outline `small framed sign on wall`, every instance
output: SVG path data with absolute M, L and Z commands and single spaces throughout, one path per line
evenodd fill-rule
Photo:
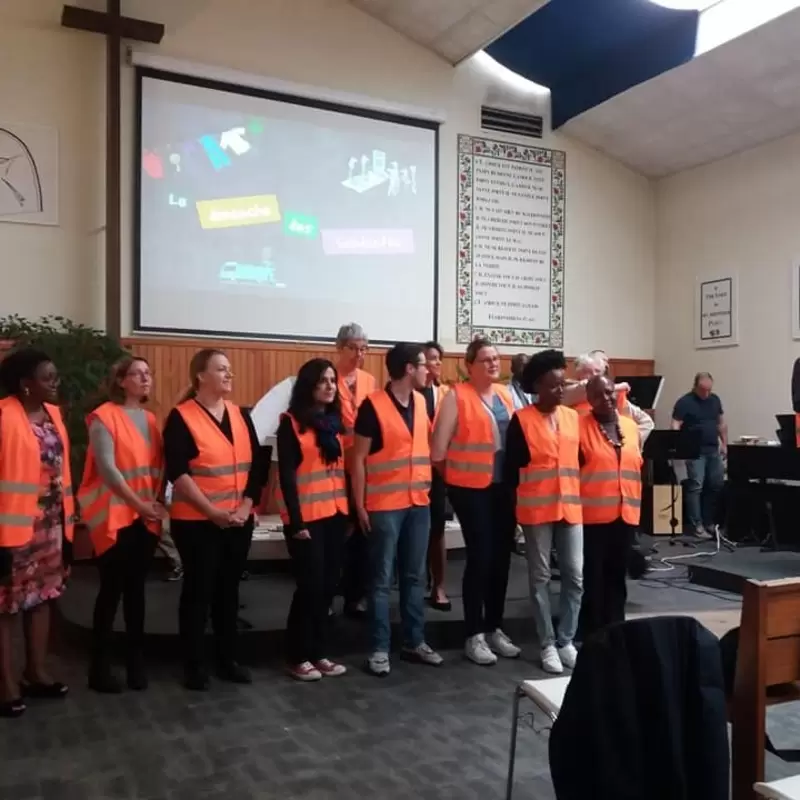
M 698 277 L 696 283 L 695 308 L 695 349 L 738 346 L 738 283 L 736 274 L 731 273 L 726 275 Z
M 800 256 L 794 260 L 792 265 L 791 286 L 791 305 L 792 337 L 795 340 L 800 340 Z

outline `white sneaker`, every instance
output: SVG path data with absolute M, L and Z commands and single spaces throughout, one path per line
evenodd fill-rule
M 488 646 L 484 634 L 477 634 L 466 639 L 465 648 L 465 657 L 477 664 L 486 666 L 493 665 L 497 662 L 497 657 Z
M 424 642 L 414 648 L 404 647 L 401 653 L 402 657 L 408 660 L 433 666 L 440 666 L 443 662 L 443 658 L 426 643 Z
M 385 677 L 389 675 L 391 670 L 388 652 L 374 652 L 369 657 L 367 663 L 368 670 L 374 675 L 380 677 Z
M 558 648 L 558 656 L 563 666 L 569 669 L 574 669 L 578 653 L 578 651 L 572 643 L 566 645 Z
M 497 629 L 489 636 L 489 646 L 493 652 L 505 658 L 516 658 L 521 654 L 521 649 L 513 643 L 507 635 L 502 630 Z
M 561 674 L 563 671 L 563 665 L 555 646 L 550 645 L 542 649 L 541 654 L 541 659 L 543 670 L 549 673 L 556 674 Z

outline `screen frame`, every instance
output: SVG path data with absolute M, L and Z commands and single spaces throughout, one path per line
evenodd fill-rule
M 141 324 L 142 279 L 141 246 L 141 208 L 142 170 L 141 166 L 143 81 L 147 78 L 262 99 L 434 131 L 434 171 L 433 274 L 432 341 L 438 341 L 439 275 L 440 128 L 442 122 L 412 117 L 313 98 L 268 90 L 148 67 L 135 66 L 135 123 L 133 157 L 133 218 L 132 289 L 134 334 L 158 334 L 215 339 L 266 341 L 289 343 L 335 343 L 335 331 L 328 337 L 320 337 L 240 331 L 220 331 L 212 329 L 174 328 Z M 393 345 L 393 341 L 370 338 L 371 343 L 386 346 Z

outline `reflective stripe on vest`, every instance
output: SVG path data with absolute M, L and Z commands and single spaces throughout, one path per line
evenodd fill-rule
M 425 401 L 420 393 L 412 392 L 411 400 L 414 404 L 412 433 L 386 390 L 381 390 L 369 395 L 381 430 L 383 447 L 376 453 L 366 457 L 366 491 L 365 506 L 368 511 L 387 511 L 429 505 L 429 493 L 431 481 L 430 443 L 430 428 Z
M 122 406 L 108 401 L 96 409 L 87 418 L 87 426 L 91 425 L 95 417 L 107 429 L 114 443 L 114 457 L 116 465 L 129 488 L 142 500 L 152 502 L 158 498 L 163 484 L 163 449 L 161 435 L 152 412 L 146 412 L 149 435 L 149 443 Z M 135 510 L 110 490 L 103 480 L 97 465 L 91 444 L 87 451 L 83 478 L 78 495 L 83 523 L 88 527 L 96 555 L 101 555 L 116 543 L 118 530 L 132 525 L 138 516 Z M 145 525 L 153 534 L 160 535 L 161 522 L 149 522 Z
M 580 418 L 580 446 L 584 461 L 581 471 L 581 493 L 584 524 L 606 524 L 621 518 L 626 524 L 639 525 L 641 505 L 641 471 L 642 461 L 638 428 L 632 420 L 622 416 L 618 417 L 623 443 L 620 453 L 607 439 L 593 415 Z
M 341 404 L 342 421 L 345 429 L 343 440 L 345 450 L 349 450 L 354 442 L 354 427 L 358 409 L 365 398 L 374 392 L 376 388 L 375 378 L 369 373 L 357 368 L 354 391 L 350 390 L 345 379 L 340 375 L 338 379 L 338 387 Z
M 41 477 L 41 452 L 39 442 L 31 427 L 31 422 L 21 403 L 14 396 L 0 400 L 0 509 L 0 547 L 17 547 L 27 544 L 33 537 L 33 524 L 44 516 L 39 504 L 39 497 L 42 492 Z M 73 541 L 75 514 L 73 490 L 71 481 L 69 440 L 60 410 L 56 405 L 44 404 L 44 408 L 59 436 L 63 449 L 61 481 L 63 498 L 64 535 L 67 540 Z
M 232 512 L 241 504 L 253 457 L 249 429 L 239 408 L 226 401 L 225 407 L 229 417 L 233 439 L 232 443 L 207 411 L 194 400 L 188 400 L 176 407 L 192 435 L 198 450 L 198 456 L 189 462 L 190 475 L 200 490 L 213 505 Z M 207 518 L 182 496 L 178 488 L 174 486 L 170 517 L 180 520 L 203 520 Z
M 292 415 L 286 414 L 291 422 L 300 447 L 302 458 L 296 473 L 296 482 L 302 521 L 305 524 L 334 516 L 338 513 L 347 515 L 348 507 L 343 456 L 334 465 L 328 465 L 322 460 L 314 431 L 310 428 L 301 433 L 299 425 Z M 283 494 L 279 485 L 276 498 L 281 518 L 285 525 L 290 521 L 288 511 L 283 499 Z
M 555 429 L 549 416 L 541 413 L 535 406 L 530 405 L 516 412 L 530 455 L 530 463 L 520 471 L 516 508 L 517 522 L 523 525 L 535 525 L 564 521 L 570 524 L 580 524 L 582 520 L 580 490 L 579 445 L 579 416 L 575 410 L 560 405 L 554 410 Z
M 467 488 L 487 488 L 492 482 L 496 448 L 491 413 L 476 391 L 470 383 L 463 383 L 454 386 L 452 390 L 456 394 L 457 410 L 457 420 L 456 431 L 449 445 L 445 458 L 445 482 L 451 485 Z M 510 416 L 514 415 L 513 402 L 508 388 L 495 383 L 493 390 L 502 401 Z

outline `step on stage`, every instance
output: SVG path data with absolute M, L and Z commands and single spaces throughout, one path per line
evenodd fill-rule
M 741 547 L 732 553 L 722 552 L 704 561 L 687 562 L 689 579 L 692 583 L 718 590 L 741 594 L 744 582 L 749 579 L 764 581 L 800 577 L 800 552 L 764 550 L 756 546 L 751 547 Z

